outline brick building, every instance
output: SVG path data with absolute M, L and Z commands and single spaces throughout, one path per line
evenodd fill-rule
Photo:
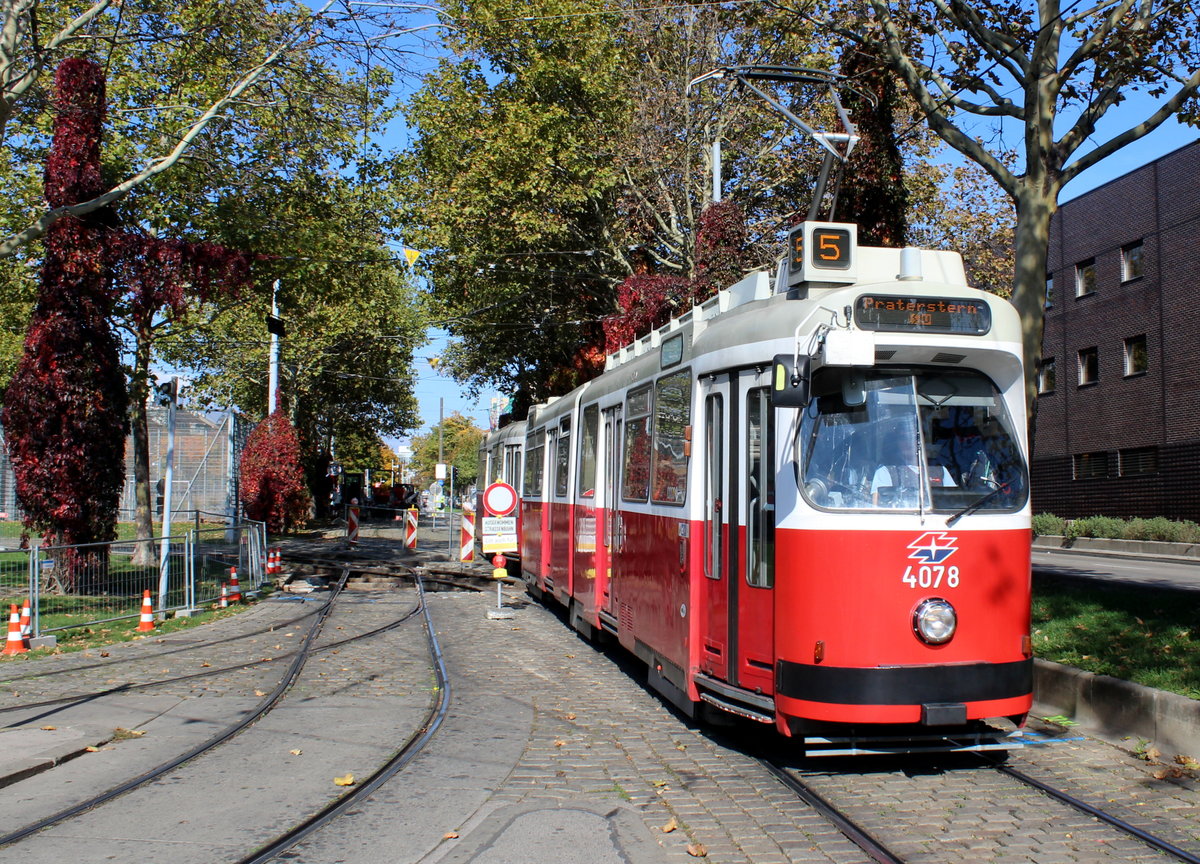
M 1156 516 L 1200 521 L 1200 303 L 1200 142 L 1194 142 L 1062 205 L 1054 217 L 1050 240 L 1047 284 L 1048 294 L 1032 473 L 1033 510 L 1073 518 L 1091 515 Z

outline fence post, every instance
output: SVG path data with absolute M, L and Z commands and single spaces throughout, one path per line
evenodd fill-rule
M 188 613 L 193 612 L 196 608 L 195 571 L 195 560 L 197 540 L 199 536 L 198 527 L 185 542 L 187 543 L 185 598 Z
M 32 544 L 28 552 L 28 565 L 27 569 L 29 584 L 29 592 L 32 611 L 31 636 L 35 638 L 40 637 L 40 597 L 37 560 L 37 544 Z

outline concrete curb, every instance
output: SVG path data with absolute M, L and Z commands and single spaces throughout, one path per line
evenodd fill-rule
M 0 788 L 7 786 L 43 772 L 86 753 L 91 748 L 104 746 L 112 737 L 112 733 L 65 727 L 60 729 L 20 729 L 0 730 Z
M 1200 545 L 1159 541 L 1144 541 L 1081 537 L 1072 539 L 1059 535 L 1041 535 L 1033 537 L 1033 550 L 1050 550 L 1067 553 L 1098 555 L 1133 558 L 1152 558 L 1179 562 L 1200 564 Z
M 1099 675 L 1042 659 L 1035 659 L 1034 690 L 1036 707 L 1047 715 L 1062 715 L 1072 719 L 1084 729 L 1102 738 L 1127 747 L 1136 746 L 1127 739 L 1132 736 L 1154 744 L 1165 755 L 1200 756 L 1200 701 L 1103 675 Z

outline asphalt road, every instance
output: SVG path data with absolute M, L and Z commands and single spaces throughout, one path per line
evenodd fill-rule
M 1122 557 L 1040 549 L 1034 548 L 1032 559 L 1032 569 L 1035 576 L 1043 575 L 1092 579 L 1176 590 L 1200 591 L 1200 563 L 1179 562 L 1146 556 L 1138 557 Z

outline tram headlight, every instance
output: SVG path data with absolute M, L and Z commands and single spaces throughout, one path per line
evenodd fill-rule
M 929 598 L 922 601 L 916 608 L 913 614 L 913 629 L 922 640 L 930 644 L 944 644 L 953 637 L 957 624 L 957 615 L 949 601 L 939 598 Z

